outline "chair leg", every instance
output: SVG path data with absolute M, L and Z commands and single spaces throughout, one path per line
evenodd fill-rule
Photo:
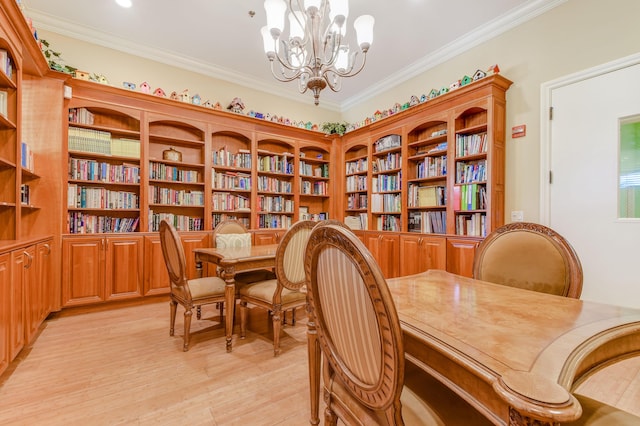
M 272 322 L 273 320 L 273 336 L 274 352 L 274 356 L 278 356 L 280 352 L 280 340 L 281 320 L 281 316 L 282 312 L 280 307 L 278 305 L 273 311 Z
M 240 309 L 240 338 L 243 339 L 246 337 L 246 325 L 248 317 L 248 311 L 247 302 L 245 301 L 241 301 L 239 305 Z
M 177 308 L 177 302 L 173 300 L 170 300 L 170 336 L 174 336 L 174 331 L 175 323 Z
M 184 318 L 184 340 L 183 351 L 186 351 L 185 352 L 189 350 L 190 336 L 190 329 L 192 314 L 191 308 L 187 308 L 189 309 L 185 309 Z

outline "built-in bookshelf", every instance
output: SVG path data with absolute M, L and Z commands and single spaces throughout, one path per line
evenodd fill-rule
M 66 205 L 67 211 L 67 232 L 74 234 L 117 233 L 138 231 L 140 222 L 140 119 L 121 111 L 97 107 L 75 107 L 69 109 L 67 179 Z
M 257 229 L 288 229 L 294 221 L 294 214 L 296 209 L 294 193 L 295 158 L 293 145 L 287 142 L 273 139 L 258 140 L 257 159 Z
M 212 166 L 211 171 L 212 201 L 212 229 L 223 220 L 239 220 L 246 228 L 251 228 L 251 209 L 252 173 L 253 157 L 251 151 L 251 139 L 247 136 L 234 132 L 229 131 L 225 132 L 217 132 L 212 135 Z
M 374 149 L 372 157 L 371 202 L 372 217 L 375 223 L 375 229 L 381 231 L 401 231 L 402 195 L 402 155 L 401 150 L 402 136 L 398 134 L 390 134 L 377 139 L 374 143 Z
M 158 232 L 161 220 L 166 219 L 179 231 L 197 231 L 204 230 L 205 192 L 205 129 L 186 123 L 160 118 L 149 122 L 149 139 L 148 150 L 149 154 L 148 201 L 148 232 Z
M 408 135 L 407 188 L 408 232 L 446 234 L 447 230 L 446 216 L 447 192 L 448 134 L 446 117 L 444 119 L 428 121 L 411 130 Z
M 455 177 L 453 191 L 453 207 L 455 214 L 455 234 L 460 235 L 483 237 L 487 235 L 486 221 L 487 217 L 487 154 L 488 150 L 487 123 L 487 110 L 480 108 L 472 108 L 461 113 L 455 120 L 456 131 L 455 136 L 454 167 Z
M 18 164 L 19 158 L 17 150 L 18 142 L 18 127 L 17 123 L 18 97 L 17 74 L 13 54 L 8 47 L 8 42 L 4 39 L 0 39 L 0 132 L 2 136 L 0 143 L 0 182 L 0 222 L 4 225 L 0 226 L 0 240 L 11 240 L 16 238 L 17 234 L 18 195 L 16 189 L 20 187 L 19 165 Z
M 368 229 L 368 208 L 369 204 L 368 183 L 368 174 L 370 162 L 368 156 L 368 148 L 366 144 L 358 143 L 345 151 L 345 222 L 349 223 L 351 228 L 360 229 Z
M 329 199 L 331 191 L 330 180 L 330 165 L 329 158 L 330 154 L 327 150 L 321 149 L 313 145 L 305 145 L 300 147 L 299 152 L 298 170 L 299 180 L 299 219 L 314 220 L 324 220 L 329 219 Z

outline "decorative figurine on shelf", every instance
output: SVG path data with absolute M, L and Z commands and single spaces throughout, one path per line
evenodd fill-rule
M 420 103 L 423 103 L 427 101 L 427 96 L 426 94 L 422 94 L 420 98 Z
M 176 91 L 175 91 L 171 92 L 169 99 L 170 98 L 172 100 L 179 100 L 179 99 L 178 95 Z
M 429 93 L 428 97 L 429 99 L 433 99 L 438 96 L 439 92 L 435 89 L 432 89 Z
M 151 88 L 149 84 L 145 81 L 146 82 L 141 83 L 139 87 L 139 91 L 147 94 L 151 93 Z
M 497 64 L 493 64 L 495 65 L 490 66 L 487 71 L 486 74 L 487 76 L 495 74 L 498 74 L 500 71 L 499 67 Z
M 93 81 L 102 84 L 108 85 L 110 83 L 109 82 L 105 76 L 101 74 L 100 75 L 93 73 L 89 79 L 91 81 Z
M 454 90 L 459 88 L 461 84 L 460 80 L 457 80 L 450 84 L 449 88 L 450 90 Z
M 444 86 L 446 87 L 442 87 L 439 92 L 439 95 L 442 95 L 449 92 L 450 88 L 449 90 L 449 87 Z
M 90 80 L 90 75 L 88 72 L 79 70 L 76 69 L 73 73 L 74 78 L 84 80 Z
M 195 94 L 191 99 L 191 103 L 195 105 L 201 105 L 201 98 L 199 94 Z
M 229 110 L 232 112 L 242 114 L 243 110 L 244 110 L 245 106 L 241 99 L 242 98 L 236 97 L 235 96 L 227 108 Z
M 255 118 L 260 119 L 264 119 L 264 114 L 260 112 L 256 112 L 255 114 Z
M 154 92 L 153 93 L 154 96 L 162 97 L 166 97 L 166 94 L 162 88 L 156 88 Z
M 188 89 L 184 89 L 182 93 L 179 95 L 178 100 L 182 101 L 180 102 L 190 103 L 190 99 L 189 91 Z
M 214 106 L 214 104 L 209 100 L 208 100 L 204 102 L 203 106 L 209 108 L 213 108 Z
M 419 104 L 419 100 L 417 96 L 416 95 L 412 95 L 410 99 L 409 105 L 412 106 L 414 106 Z
M 221 106 L 220 102 L 216 102 L 213 107 L 216 110 L 222 110 L 222 106 Z
M 123 82 L 123 87 L 126 89 L 131 90 L 135 90 L 136 88 L 136 84 L 134 83 L 127 82 Z
M 486 77 L 486 73 L 483 71 L 479 69 L 473 74 L 472 79 L 474 81 L 476 81 Z
M 465 75 L 460 81 L 460 83 L 461 87 L 469 84 L 473 81 L 470 76 Z

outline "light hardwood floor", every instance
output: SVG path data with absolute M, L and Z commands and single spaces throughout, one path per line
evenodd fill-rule
M 282 354 L 274 359 L 269 321 L 265 311 L 252 309 L 250 319 L 250 332 L 245 340 L 239 340 L 234 333 L 234 352 L 226 354 L 224 332 L 217 322 L 218 314 L 211 307 L 205 308 L 202 321 L 192 320 L 194 335 L 190 352 L 182 352 L 182 309 L 178 311 L 175 337 L 168 336 L 168 302 L 164 301 L 100 311 L 57 314 L 47 321 L 34 345 L 23 351 L 18 360 L 0 379 L 0 425 L 288 425 L 297 426 L 308 425 L 309 404 L 307 374 L 306 323 L 303 317 L 294 326 L 286 325 L 281 341 Z M 582 385 L 581 392 L 640 415 L 640 356 L 607 368 Z

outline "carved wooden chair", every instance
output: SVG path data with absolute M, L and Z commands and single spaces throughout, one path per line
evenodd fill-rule
M 174 336 L 174 331 L 177 307 L 178 303 L 184 307 L 184 333 L 183 350 L 188 352 L 190 340 L 190 331 L 192 312 L 194 305 L 198 307 L 205 304 L 218 303 L 223 306 L 225 295 L 225 281 L 218 277 L 209 277 L 187 280 L 185 255 L 181 240 L 175 228 L 164 219 L 160 224 L 160 236 L 161 246 L 170 281 L 170 335 Z
M 245 338 L 248 313 L 248 303 L 264 308 L 272 312 L 274 356 L 280 354 L 280 336 L 282 317 L 287 310 L 295 311 L 296 308 L 306 306 L 306 295 L 304 291 L 305 282 L 304 265 L 304 254 L 308 238 L 316 222 L 307 220 L 297 222 L 291 226 L 283 236 L 278 246 L 275 257 L 275 270 L 276 278 L 248 284 L 239 288 L 240 304 L 241 338 Z
M 402 332 L 396 310 L 384 277 L 374 259 L 361 241 L 349 230 L 337 225 L 319 225 L 312 231 L 305 255 L 305 268 L 310 308 L 310 321 L 315 322 L 318 340 L 323 354 L 323 384 L 326 407 L 325 425 L 336 425 L 338 418 L 346 425 L 392 425 L 396 426 L 425 424 L 444 425 L 465 424 L 482 425 L 491 423 L 454 393 L 414 364 L 405 361 Z
M 583 275 L 580 260 L 571 245 L 554 230 L 539 224 L 523 222 L 513 222 L 500 227 L 494 231 L 481 242 L 476 251 L 474 261 L 474 278 L 495 283 L 536 291 L 574 298 L 579 298 L 582 290 Z

